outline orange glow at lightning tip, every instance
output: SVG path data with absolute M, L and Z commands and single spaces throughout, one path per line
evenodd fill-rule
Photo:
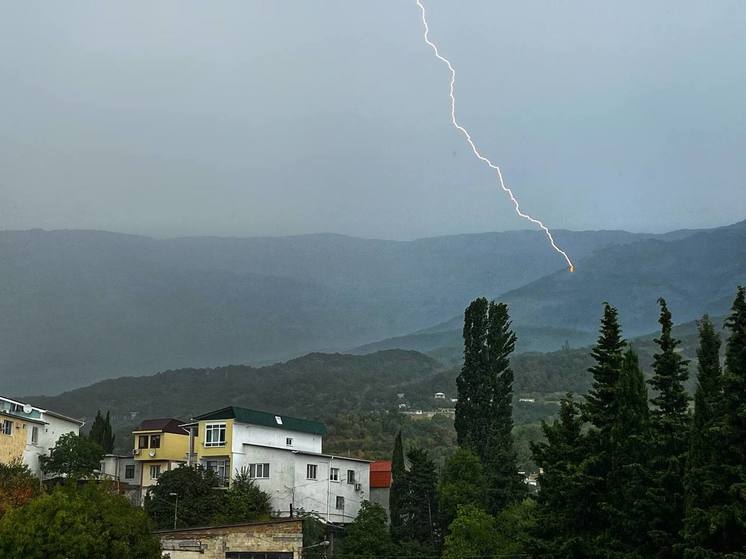
M 568 265 L 569 272 L 574 272 L 575 268 L 567 253 L 556 244 L 552 234 L 548 228 L 543 222 L 522 211 L 513 191 L 505 184 L 500 167 L 481 154 L 468 131 L 456 120 L 456 102 L 454 93 L 456 73 L 454 68 L 449 60 L 440 54 L 438 47 L 429 38 L 429 28 L 425 8 L 420 0 L 416 0 L 416 4 L 420 8 L 424 30 L 424 40 L 432 49 L 436 58 L 446 65 L 450 73 L 450 90 L 451 122 L 454 127 L 463 134 L 475 157 L 490 167 L 496 174 L 500 188 L 508 195 L 514 206 L 515 212 L 521 217 L 531 222 L 544 231 L 553 249 L 564 257 Z

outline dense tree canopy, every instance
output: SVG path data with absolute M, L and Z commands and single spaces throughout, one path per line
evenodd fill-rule
M 93 471 L 99 468 L 104 452 L 100 445 L 90 439 L 71 433 L 61 435 L 55 446 L 50 450 L 50 455 L 40 457 L 42 471 L 48 475 L 76 477 L 83 477 L 91 475 Z
M 0 463 L 0 518 L 8 511 L 23 505 L 29 501 L 40 492 L 40 482 L 38 478 L 34 476 L 27 466 L 18 461 L 14 461 L 9 463 Z
M 52 493 L 35 498 L 22 507 L 11 510 L 0 519 L 0 557 L 7 559 L 93 558 L 124 559 L 157 559 L 161 557 L 159 541 L 151 534 L 151 525 L 144 511 L 131 505 L 124 497 L 110 493 L 107 487 L 90 483 L 79 486 L 72 485 L 55 489 Z
M 144 505 L 145 510 L 158 528 L 172 528 L 174 524 L 174 514 L 176 509 L 177 519 L 176 526 L 180 528 L 184 527 L 209 525 L 213 518 L 223 511 L 224 491 L 217 489 L 221 482 L 213 471 L 199 466 L 195 467 L 182 466 L 162 473 L 158 479 L 157 484 L 149 489 Z M 175 501 L 178 495 L 178 509 Z

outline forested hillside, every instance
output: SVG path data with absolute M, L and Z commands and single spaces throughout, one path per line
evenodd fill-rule
M 619 308 L 626 334 L 633 336 L 654 330 L 656 326 L 655 301 L 660 297 L 665 297 L 680 322 L 695 320 L 703 314 L 723 315 L 728 308 L 733 286 L 746 282 L 746 221 L 729 226 L 695 233 L 685 238 L 664 242 L 659 239 L 649 239 L 609 247 L 577 262 L 575 273 L 556 272 L 522 287 L 500 295 L 499 300 L 508 304 L 519 339 L 518 351 L 556 349 L 566 340 L 574 347 L 578 340 L 585 344 L 595 335 L 598 313 L 602 302 L 607 301 Z M 463 318 L 460 314 L 449 320 L 405 336 L 366 345 L 365 349 L 386 349 L 394 347 L 427 351 L 459 345 Z M 541 339 L 543 344 L 554 343 L 553 347 L 521 347 L 520 340 L 523 331 L 534 346 Z

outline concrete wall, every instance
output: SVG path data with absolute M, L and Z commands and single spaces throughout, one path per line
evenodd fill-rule
M 355 519 L 363 500 L 369 499 L 369 463 L 342 458 L 306 454 L 280 449 L 263 447 L 245 444 L 242 453 L 234 453 L 234 471 L 253 463 L 270 463 L 270 477 L 256 480 L 257 485 L 271 496 L 273 509 L 283 515 L 288 515 L 291 503 L 295 510 L 302 509 L 307 512 L 315 512 L 332 522 L 348 523 Z M 355 490 L 356 485 L 347 483 L 347 470 L 354 470 L 356 483 L 360 484 L 361 490 Z M 309 464 L 316 465 L 316 479 L 307 479 L 307 468 Z M 332 481 L 329 476 L 331 468 L 337 468 L 339 472 L 338 481 Z M 338 511 L 336 507 L 337 496 L 344 498 L 344 507 Z
M 235 422 L 233 438 L 233 452 L 242 452 L 242 443 L 247 443 L 284 449 L 297 450 L 320 453 L 322 452 L 322 437 L 318 435 L 288 430 L 281 428 L 274 428 Z M 287 446 L 287 438 L 292 438 L 292 444 Z
M 293 559 L 300 559 L 302 543 L 302 521 L 283 521 L 209 528 L 157 532 L 162 546 L 164 557 L 168 556 L 172 559 L 224 559 L 227 552 L 284 552 L 292 554 Z

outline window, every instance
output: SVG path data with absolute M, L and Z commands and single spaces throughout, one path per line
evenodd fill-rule
M 159 465 L 151 465 L 150 468 L 150 475 L 151 479 L 156 479 L 160 476 L 161 470 L 161 466 Z
M 160 448 L 160 444 L 161 436 L 159 435 L 151 435 L 150 440 L 150 448 L 155 449 Z
M 286 446 L 292 446 L 293 442 L 293 439 L 291 437 L 287 437 L 286 440 Z
M 125 479 L 134 479 L 135 475 L 135 466 L 133 465 L 126 465 L 125 468 Z
M 265 478 L 269 478 L 270 467 L 269 463 L 258 463 L 256 464 L 249 464 L 249 477 L 254 479 Z
M 313 464 L 308 464 L 307 467 L 307 479 L 317 479 L 317 465 Z
M 347 470 L 347 483 L 350 484 L 355 484 L 355 471 L 353 470 Z
M 226 442 L 226 425 L 222 423 L 220 424 L 207 424 L 205 427 L 205 437 L 204 446 L 208 447 L 225 446 Z
M 6 435 L 12 435 L 12 429 L 13 425 L 12 421 L 7 420 L 3 420 L 2 427 L 2 433 Z
M 339 468 L 331 468 L 330 471 L 330 481 L 339 481 Z
M 222 459 L 218 460 L 207 460 L 205 463 L 206 468 L 213 471 L 222 481 L 226 481 L 229 470 L 228 465 L 228 460 Z
M 337 496 L 336 499 L 336 504 L 335 506 L 336 510 L 344 510 L 344 497 L 342 496 Z
M 32 426 L 31 437 L 31 444 L 36 445 L 38 444 L 38 427 L 36 426 Z
M 281 417 L 279 416 L 275 416 L 275 420 L 278 425 L 283 425 L 283 422 Z
M 140 435 L 138 438 L 138 448 L 141 449 L 146 449 L 148 448 L 148 444 L 149 438 L 147 435 Z

